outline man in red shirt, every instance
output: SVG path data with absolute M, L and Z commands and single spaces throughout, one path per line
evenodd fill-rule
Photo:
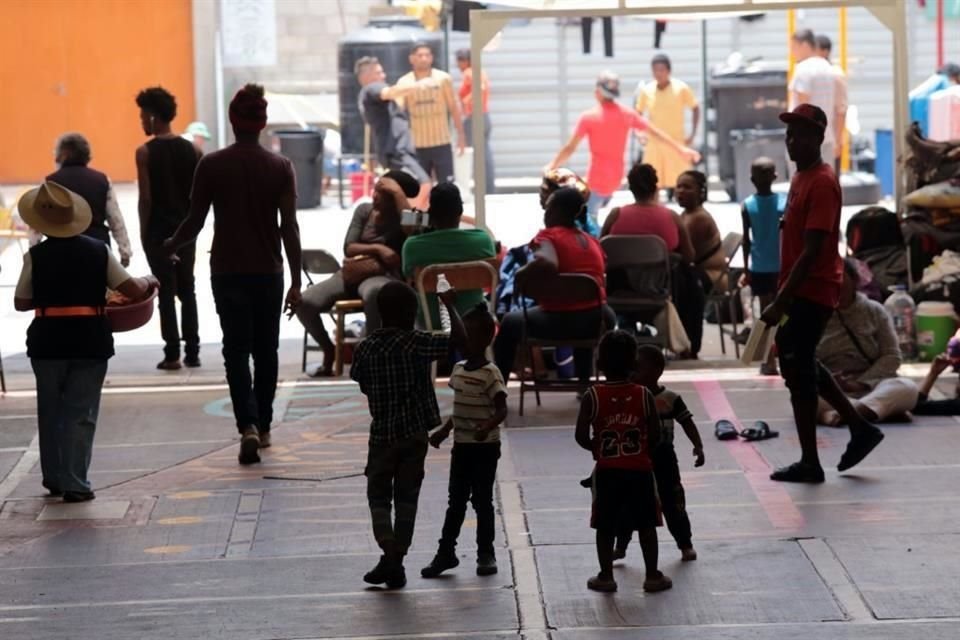
M 628 134 L 632 131 L 646 131 L 652 137 L 665 144 L 676 153 L 693 163 L 699 162 L 700 154 L 672 138 L 662 130 L 652 124 L 632 109 L 620 105 L 617 100 L 620 94 L 620 81 L 617 75 L 606 70 L 597 79 L 595 95 L 599 105 L 581 114 L 573 134 L 565 145 L 545 168 L 545 173 L 565 164 L 575 151 L 584 137 L 588 139 L 590 155 L 587 173 L 587 182 L 591 192 L 587 204 L 589 223 L 594 235 L 599 233 L 598 216 L 599 210 L 608 203 L 612 195 L 620 186 L 624 177 L 624 157 Z
M 842 197 L 840 187 L 832 167 L 822 160 L 821 150 L 828 122 L 824 110 L 809 104 L 802 104 L 779 117 L 787 124 L 786 144 L 789 156 L 796 163 L 797 171 L 792 180 L 782 227 L 781 239 L 779 292 L 773 303 L 764 310 L 762 320 L 772 326 L 780 324 L 776 339 L 782 374 L 789 390 L 801 448 L 801 461 L 774 471 L 770 478 L 777 481 L 818 483 L 824 481 L 824 473 L 819 460 L 816 439 L 817 397 L 822 396 L 850 425 L 851 439 L 837 469 L 842 472 L 858 464 L 884 437 L 882 432 L 859 415 L 827 369 L 816 359 L 815 350 L 837 305 L 843 276 L 843 264 L 838 249 Z
M 462 74 L 462 80 L 458 92 L 461 102 L 461 107 L 464 118 L 464 129 L 467 146 L 474 147 L 472 127 L 472 110 L 473 106 L 472 97 L 473 72 L 471 64 L 471 49 L 460 49 L 456 53 L 457 64 Z M 492 151 L 490 144 L 492 125 L 489 113 L 489 82 L 486 73 L 481 71 L 480 75 L 484 126 L 485 170 L 485 194 L 495 193 L 495 173 Z

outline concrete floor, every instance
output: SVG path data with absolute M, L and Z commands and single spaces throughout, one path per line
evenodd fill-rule
M 577 482 L 591 467 L 590 457 L 573 443 L 572 430 L 577 404 L 572 396 L 557 393 L 519 419 L 514 388 L 497 485 L 499 575 L 480 579 L 473 571 L 475 521 L 469 513 L 460 544 L 461 567 L 440 580 L 421 580 L 418 570 L 431 558 L 444 514 L 449 448 L 430 452 L 405 591 L 385 592 L 367 587 L 360 578 L 379 556 L 369 525 L 362 474 L 368 421 L 365 403 L 353 385 L 291 380 L 281 388 L 276 405 L 282 419 L 262 465 L 240 468 L 226 389 L 188 384 L 136 388 L 120 383 L 104 397 L 91 476 L 99 497 L 92 503 L 68 506 L 43 496 L 36 461 L 32 394 L 25 389 L 0 400 L 0 617 L 3 638 L 102 640 L 118 639 L 483 638 L 781 640 L 821 637 L 840 640 L 955 639 L 960 618 L 960 503 L 956 498 L 955 418 L 919 418 L 911 425 L 885 425 L 886 441 L 854 473 L 831 473 L 821 486 L 781 486 L 766 479 L 771 467 L 793 459 L 798 449 L 783 385 L 741 369 L 667 372 L 667 384 L 682 394 L 695 415 L 706 443 L 707 464 L 696 471 L 681 435 L 678 448 L 699 561 L 683 565 L 666 529 L 661 531 L 661 569 L 675 580 L 673 591 L 644 595 L 642 564 L 636 544 L 616 572 L 620 591 L 612 596 L 588 592 L 584 582 L 597 570 L 591 530 L 587 527 L 589 495 Z M 762 417 L 782 433 L 777 439 L 753 444 L 715 440 L 711 423 L 722 416 L 744 424 Z M 834 465 L 847 439 L 844 430 L 823 429 L 819 436 L 825 464 Z M 442 412 L 451 411 L 450 391 L 439 390 Z

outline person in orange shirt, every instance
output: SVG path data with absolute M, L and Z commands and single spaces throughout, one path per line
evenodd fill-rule
M 457 51 L 456 56 L 457 64 L 462 74 L 462 80 L 458 91 L 464 116 L 464 128 L 467 145 L 473 148 L 472 113 L 472 94 L 473 74 L 470 49 L 463 48 Z M 489 113 L 489 82 L 486 74 L 481 71 L 481 85 L 484 125 L 485 171 L 485 194 L 495 193 L 495 171 L 490 139 L 492 125 Z

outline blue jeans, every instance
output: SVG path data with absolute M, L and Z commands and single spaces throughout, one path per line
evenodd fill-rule
M 81 493 L 91 492 L 91 487 L 87 475 L 91 460 L 93 443 L 103 384 L 107 368 L 107 360 L 67 359 L 32 359 L 31 363 L 36 379 L 40 458 L 44 486 L 49 489 Z
M 588 228 L 583 230 L 595 236 L 599 236 L 599 232 L 600 228 L 598 220 L 599 210 L 609 204 L 613 194 L 601 194 L 591 191 L 590 195 L 586 204 L 587 208 L 587 214 L 589 219 Z

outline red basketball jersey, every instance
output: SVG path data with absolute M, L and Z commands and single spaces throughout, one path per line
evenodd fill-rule
M 592 423 L 595 446 L 594 451 L 597 469 L 622 469 L 648 471 L 653 468 L 648 447 L 648 416 L 657 414 L 654 396 L 644 386 L 627 382 L 622 383 L 600 384 L 593 386 L 589 393 L 593 396 L 594 412 Z

